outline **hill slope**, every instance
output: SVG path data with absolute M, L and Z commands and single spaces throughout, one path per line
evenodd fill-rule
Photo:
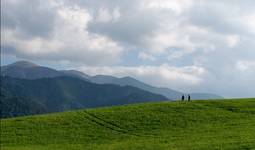
M 57 112 L 61 111 L 74 109 L 79 108 L 87 108 L 103 106 L 108 106 L 135 103 L 155 101 L 160 101 L 167 100 L 167 98 L 163 96 L 155 94 L 134 87 L 128 86 L 122 86 L 107 84 L 101 85 L 89 82 L 76 78 L 69 77 L 65 77 L 45 78 L 32 80 L 12 78 L 10 77 L 1 77 L 1 90 L 7 91 L 10 96 L 8 97 L 17 97 L 28 98 L 38 102 L 43 105 L 47 108 L 47 112 Z M 8 99 L 5 100 L 3 96 L 4 101 L 8 101 Z M 2 94 L 1 97 L 2 100 Z
M 1 120 L 1 145 L 4 150 L 24 149 L 55 150 L 61 150 L 66 149 L 70 150 L 85 149 L 122 149 L 126 150 L 135 149 L 160 149 L 229 149 L 233 150 L 246 149 L 255 149 L 255 99 L 241 99 L 239 100 L 205 101 L 179 102 L 172 102 L 152 103 L 113 107 L 109 108 L 91 109 L 45 115 L 26 117 L 22 117 L 11 119 L 5 119 Z
M 44 105 L 40 104 L 40 102 L 38 101 L 36 101 L 30 98 L 20 97 L 12 96 L 7 92 L 3 89 L 1 87 L 0 104 L 0 109 L 1 115 L 0 113 L 0 118 L 4 118 L 20 116 L 35 114 L 38 114 L 47 113 L 47 110 Z

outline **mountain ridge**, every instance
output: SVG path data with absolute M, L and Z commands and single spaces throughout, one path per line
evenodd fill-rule
M 99 84 L 113 84 L 122 86 L 126 86 L 127 85 L 139 88 L 153 93 L 163 95 L 169 99 L 172 100 L 176 100 L 180 99 L 181 95 L 185 94 L 186 93 L 167 88 L 163 87 L 155 87 L 151 85 L 147 84 L 129 76 L 122 77 L 120 78 L 108 75 L 99 75 L 91 76 L 79 71 L 75 70 L 56 70 L 51 68 L 45 67 L 26 61 L 19 61 L 12 64 L 4 66 L 1 66 L 1 75 L 4 76 L 8 76 L 16 78 L 31 79 L 49 78 L 63 76 L 68 76 L 77 78 Z M 219 99 L 224 98 L 216 94 L 206 93 L 190 93 L 192 99 Z M 28 66 L 26 68 L 22 67 L 22 65 Z

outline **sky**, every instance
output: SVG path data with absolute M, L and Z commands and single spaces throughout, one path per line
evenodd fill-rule
M 91 75 L 103 74 L 112 75 L 119 77 L 130 76 L 149 84 L 160 87 L 165 87 L 186 92 L 205 92 L 218 94 L 227 97 L 255 97 L 255 0 L 150 0 L 25 0 L 1 0 L 1 64 L 5 65 L 20 60 L 26 60 L 58 69 L 75 69 Z

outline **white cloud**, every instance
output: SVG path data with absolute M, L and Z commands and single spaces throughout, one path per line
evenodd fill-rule
M 111 13 L 110 10 L 106 8 L 100 8 L 97 13 L 97 15 L 95 19 L 96 22 L 102 23 L 106 23 L 111 21 L 113 22 L 117 21 L 120 17 L 121 15 L 118 7 L 115 7 Z
M 112 14 L 113 18 L 113 21 L 117 21 L 121 16 L 120 10 L 119 7 L 115 7 Z
M 115 7 L 112 12 L 107 8 L 100 8 L 97 13 L 97 16 L 95 17 L 95 21 L 101 23 L 105 23 L 109 22 L 113 21 L 111 22 L 116 22 L 120 17 L 121 16 L 120 12 L 119 7 Z
M 252 14 L 248 14 L 244 16 L 244 21 L 246 22 L 248 27 L 251 32 L 255 33 L 255 14 L 254 13 Z
M 57 17 L 55 23 L 54 30 L 49 34 L 52 35 L 48 38 L 40 37 L 34 37 L 27 39 L 17 36 L 18 31 L 14 29 L 3 29 L 2 33 L 3 45 L 5 46 L 14 47 L 15 51 L 14 53 L 19 57 L 34 58 L 39 58 L 49 60 L 71 61 L 76 62 L 81 62 L 87 64 L 93 65 L 102 64 L 108 64 L 115 63 L 119 61 L 123 51 L 123 48 L 114 41 L 107 37 L 99 34 L 91 33 L 87 31 L 87 25 L 93 18 L 86 9 L 76 5 L 71 7 L 61 5 L 57 5 L 55 9 L 57 9 Z
M 141 4 L 142 7 L 149 9 L 169 9 L 171 10 L 178 15 L 182 13 L 185 9 L 187 9 L 192 6 L 193 1 L 191 0 L 173 0 L 169 1 L 165 0 L 143 0 Z
M 144 52 L 140 52 L 138 56 L 140 59 L 145 60 L 155 61 L 155 57 L 154 57 L 150 54 Z
M 112 20 L 112 17 L 108 9 L 104 8 L 100 8 L 102 9 L 99 9 L 98 15 L 96 19 L 96 21 L 101 22 L 108 22 Z
M 227 37 L 227 42 L 229 47 L 232 48 L 238 45 L 240 41 L 240 37 L 237 35 L 230 35 L 228 36 Z
M 170 53 L 167 58 L 169 59 L 167 60 L 171 60 L 180 58 L 185 54 L 181 51 L 172 51 L 174 52 L 170 52 Z
M 236 63 L 236 67 L 239 71 L 246 72 L 246 73 L 249 72 L 255 72 L 255 61 L 253 60 L 254 61 L 241 60 Z

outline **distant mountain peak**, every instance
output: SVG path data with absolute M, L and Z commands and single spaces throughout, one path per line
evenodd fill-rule
M 135 80 L 137 80 L 129 76 L 125 76 L 120 79 L 122 79 Z
M 7 65 L 10 66 L 14 66 L 27 68 L 32 67 L 36 67 L 40 66 L 36 64 L 31 62 L 22 60 L 23 61 L 18 61 L 14 63 Z
M 62 72 L 70 73 L 74 73 L 82 75 L 88 75 L 80 71 L 74 70 L 70 69 L 72 70 L 59 70 Z
M 62 72 L 70 76 L 83 78 L 87 79 L 90 78 L 90 75 L 88 75 L 83 72 L 75 70 L 60 70 L 60 72 Z
M 116 77 L 109 75 L 102 75 L 98 74 L 100 75 L 96 75 L 92 77 L 103 77 L 112 78 L 116 78 Z

